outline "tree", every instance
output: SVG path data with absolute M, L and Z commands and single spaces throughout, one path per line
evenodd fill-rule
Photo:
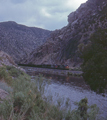
M 100 29 L 94 33 L 91 37 L 90 40 L 91 40 L 91 44 L 87 45 L 84 49 L 82 53 L 82 57 L 84 61 L 82 65 L 83 75 L 83 76 L 85 80 L 90 86 L 92 90 L 100 92 L 104 92 L 104 90 L 107 86 L 107 29 Z

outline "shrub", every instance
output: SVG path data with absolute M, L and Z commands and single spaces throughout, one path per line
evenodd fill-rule
M 82 65 L 83 75 L 84 78 L 86 82 L 90 85 L 91 89 L 100 93 L 104 92 L 104 91 L 107 87 L 107 71 L 106 73 L 107 69 L 107 29 L 100 29 L 94 33 L 91 37 L 91 44 L 86 45 L 82 54 L 82 57 L 84 61 Z
M 4 82 L 2 81 L 0 81 L 0 88 L 10 93 L 11 91 L 12 93 L 12 88 Z
M 0 79 L 5 78 L 6 78 L 7 74 L 6 69 L 5 67 L 0 67 Z
M 11 79 L 11 77 L 6 69 L 6 67 L 0 67 L 0 80 L 4 80 L 7 84 L 11 84 L 12 77 Z
M 62 110 L 60 109 L 61 101 L 58 101 L 58 106 L 52 105 L 51 105 L 42 98 L 46 84 L 46 83 L 44 80 L 43 76 L 39 75 L 41 76 L 36 77 L 36 79 L 32 81 L 31 82 L 31 77 L 24 73 L 22 75 L 20 71 L 20 75 L 18 72 L 18 77 L 16 77 L 13 79 L 12 80 L 11 86 L 13 90 L 12 91 L 8 99 L 3 101 L 4 102 L 0 103 L 0 116 L 2 120 L 63 120 L 61 119 L 70 120 L 75 120 L 74 118 L 81 120 L 82 118 L 80 112 L 81 114 L 81 110 L 79 113 L 79 107 L 78 109 L 71 112 L 70 109 L 68 112 L 62 109 Z M 93 115 L 92 114 L 94 113 L 94 115 L 98 112 L 94 112 L 96 110 L 94 108 L 92 113 L 90 111 L 90 114 L 86 113 L 89 115 L 88 117 L 88 119 L 90 115 L 92 119 Z M 68 105 L 69 100 L 67 100 L 66 104 Z M 10 73 L 9 70 L 8 68 L 8 73 Z M 92 109 L 91 107 L 90 110 Z M 13 75 L 12 73 L 11 75 Z M 80 107 L 80 104 L 79 105 Z
M 12 66 L 7 66 L 8 67 L 6 67 L 8 71 L 9 69 L 9 74 L 14 77 L 18 77 L 20 74 L 24 74 L 22 71 Z
M 79 105 L 78 106 L 78 108 L 77 109 L 72 111 L 71 114 L 71 116 L 72 120 L 88 120 L 86 119 L 91 120 L 96 120 L 97 117 L 96 117 L 98 113 L 99 109 L 96 105 L 89 106 L 87 105 L 88 101 L 88 100 L 89 99 L 85 98 L 79 101 L 81 102 L 75 104 Z

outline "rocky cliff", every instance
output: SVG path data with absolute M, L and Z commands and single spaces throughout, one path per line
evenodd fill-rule
M 37 49 L 30 53 L 30 54 L 27 59 L 23 61 L 23 63 L 27 63 L 40 64 L 44 63 L 53 64 L 68 64 L 72 66 L 74 66 L 82 62 L 79 56 L 78 50 L 78 46 L 82 43 L 87 44 L 90 42 L 90 36 L 99 28 L 107 28 L 107 0 L 88 0 L 86 3 L 82 4 L 81 5 L 76 11 L 69 14 L 68 17 L 68 25 L 59 30 L 56 30 L 52 32 L 50 38 L 48 38 L 48 40 L 45 44 L 41 46 Z
M 1 50 L 7 53 L 12 56 L 15 61 L 16 62 L 18 63 L 23 57 L 28 55 L 31 51 L 35 49 L 39 46 L 45 43 L 47 38 L 50 35 L 51 31 L 46 30 L 38 28 L 33 27 L 29 27 L 22 25 L 18 24 L 15 22 L 10 21 L 8 22 L 1 22 L 0 25 L 0 50 Z
M 25 70 L 17 65 L 14 61 L 12 57 L 6 53 L 2 51 L 0 51 L 0 67 L 5 66 L 12 66 L 25 72 Z
M 2 51 L 0 51 L 0 67 L 4 65 L 11 66 L 16 66 L 16 65 L 14 61 L 11 56 L 10 56 L 6 53 Z

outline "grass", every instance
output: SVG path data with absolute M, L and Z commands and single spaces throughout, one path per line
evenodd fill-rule
M 50 104 L 47 100 L 43 98 L 44 91 L 46 84 L 46 83 L 44 80 L 43 76 L 39 75 L 41 76 L 36 77 L 36 79 L 31 81 L 31 77 L 29 76 L 25 73 L 13 67 L 7 66 L 5 66 L 0 68 L 0 80 L 3 79 L 10 87 L 11 85 L 12 90 L 10 93 L 9 98 L 1 103 L 0 104 L 0 116 L 1 120 L 85 120 L 84 117 L 85 116 L 90 120 L 96 120 L 97 111 L 97 107 L 95 105 L 94 110 L 92 107 L 87 113 L 87 110 L 85 110 L 83 115 L 81 117 L 81 110 L 79 109 L 81 106 L 81 104 L 84 104 L 83 102 L 81 103 L 82 99 L 78 104 L 78 108 L 72 111 L 69 108 L 67 112 L 65 109 L 60 109 L 61 105 L 63 101 L 59 99 L 56 106 L 52 104 Z M 66 103 L 66 107 L 69 106 L 69 100 L 67 100 Z M 84 107 L 82 105 L 83 109 L 87 107 L 88 110 L 87 104 L 86 102 Z

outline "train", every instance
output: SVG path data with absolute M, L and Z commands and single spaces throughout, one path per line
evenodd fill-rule
M 47 64 L 41 64 L 37 65 L 33 64 L 18 64 L 19 66 L 23 66 L 34 67 L 43 68 L 56 69 L 65 70 L 69 70 L 69 66 L 67 65 L 61 65 L 53 64 L 55 65 Z
M 69 66 L 67 65 L 56 65 L 58 64 L 52 65 L 48 64 L 39 65 L 43 68 L 45 68 L 58 69 L 64 69 L 62 70 L 66 69 L 64 70 L 69 70 Z

